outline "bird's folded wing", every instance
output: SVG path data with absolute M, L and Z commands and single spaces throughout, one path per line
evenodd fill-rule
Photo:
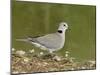
M 61 45 L 60 44 L 62 40 L 61 41 L 62 38 L 58 35 L 55 33 L 53 34 L 49 34 L 42 37 L 40 37 L 36 38 L 36 42 L 37 42 L 47 47 L 48 48 L 54 49 L 55 48 L 59 48 L 57 47 Z

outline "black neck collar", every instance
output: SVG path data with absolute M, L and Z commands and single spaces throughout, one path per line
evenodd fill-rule
M 58 33 L 63 33 L 63 31 L 62 30 L 58 30 Z

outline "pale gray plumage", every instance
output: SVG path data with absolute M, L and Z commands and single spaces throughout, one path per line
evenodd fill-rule
M 45 49 L 49 51 L 51 53 L 54 51 L 58 50 L 62 48 L 63 48 L 65 40 L 65 32 L 67 28 L 68 30 L 68 26 L 67 23 L 63 22 L 62 21 L 59 25 L 58 31 L 54 33 L 45 35 L 44 36 L 36 37 L 29 37 L 25 39 L 16 39 L 19 41 L 23 41 L 31 43 L 38 47 L 42 48 L 40 49 Z

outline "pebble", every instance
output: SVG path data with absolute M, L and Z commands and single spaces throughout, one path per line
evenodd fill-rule
M 16 55 L 17 54 L 21 56 L 25 55 L 25 51 L 21 50 L 20 51 L 16 51 Z
M 49 63 L 45 62 L 44 61 L 43 66 L 47 66 L 48 64 Z
M 71 70 L 76 70 L 73 68 L 71 68 Z
M 95 64 L 96 62 L 91 60 L 87 62 L 90 62 L 88 63 Z
M 68 57 L 68 54 L 65 54 L 65 57 Z
M 27 58 L 24 58 L 24 62 L 27 62 L 25 63 L 29 62 L 29 58 L 25 57 Z
M 33 49 L 28 51 L 31 53 L 34 53 L 36 51 Z
M 57 61 L 61 61 L 61 57 L 57 56 L 53 57 L 53 59 Z
M 85 69 L 87 68 L 83 66 L 82 68 L 81 66 L 81 69 Z
M 14 74 L 18 74 L 20 72 L 16 71 L 11 72 Z
M 15 48 L 12 48 L 12 51 L 15 51 Z
M 43 55 L 45 53 L 41 52 L 40 51 L 40 55 Z
M 70 52 L 67 51 L 64 53 L 68 54 Z

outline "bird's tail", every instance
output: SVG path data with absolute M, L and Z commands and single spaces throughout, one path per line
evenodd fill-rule
M 16 39 L 16 41 L 20 41 L 27 42 L 33 41 L 33 38 L 27 37 L 29 38 L 23 39 Z
M 16 41 L 20 41 L 27 42 L 30 40 L 26 39 L 16 39 Z

